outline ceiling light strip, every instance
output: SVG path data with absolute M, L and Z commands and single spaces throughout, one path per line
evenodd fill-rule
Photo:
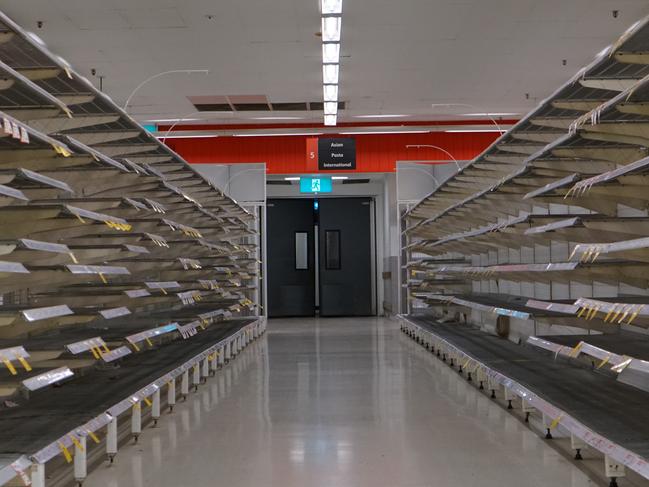
M 324 125 L 329 126 L 337 126 L 337 120 L 339 101 L 339 87 L 342 21 L 342 0 L 320 0 L 322 35 L 323 92 L 324 112 Z

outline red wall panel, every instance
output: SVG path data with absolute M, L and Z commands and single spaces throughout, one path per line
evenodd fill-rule
M 309 173 L 314 171 L 307 166 L 307 136 L 266 136 L 258 137 L 176 138 L 167 140 L 168 145 L 191 163 L 243 163 L 266 162 L 269 174 Z M 450 157 L 440 150 L 430 148 L 414 149 L 405 147 L 410 144 L 427 144 L 441 147 L 459 160 L 473 159 L 497 138 L 498 134 L 493 132 L 475 133 L 456 133 L 433 132 L 424 134 L 395 134 L 355 135 L 357 150 L 357 172 L 395 172 L 397 161 L 419 160 L 450 161 Z

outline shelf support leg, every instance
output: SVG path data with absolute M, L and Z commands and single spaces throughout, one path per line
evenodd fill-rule
M 167 401 L 169 409 L 169 412 L 172 412 L 174 407 L 176 403 L 176 382 L 174 377 L 168 384 L 167 397 Z
M 32 487 L 45 487 L 45 464 L 36 463 L 32 465 L 31 470 L 31 483 Z
M 189 371 L 187 370 L 183 372 L 181 380 L 181 394 L 183 398 L 183 400 L 186 400 L 189 393 Z
M 113 416 L 107 426 L 106 452 L 110 463 L 112 464 L 117 453 L 118 446 L 117 437 L 117 417 Z
M 154 393 L 152 397 L 152 416 L 154 428 L 157 424 L 161 415 L 161 396 L 160 389 L 157 389 Z
M 85 435 L 78 438 L 78 444 L 75 444 L 74 465 L 74 478 L 80 487 L 87 476 L 87 444 Z
M 141 410 L 142 408 L 140 403 L 133 404 L 132 411 L 131 432 L 132 432 L 134 443 L 137 443 L 139 436 L 141 433 L 141 424 L 142 426 L 141 417 Z

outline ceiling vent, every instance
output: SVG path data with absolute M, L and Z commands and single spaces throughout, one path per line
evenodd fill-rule
M 305 102 L 288 102 L 286 103 L 273 103 L 271 104 L 273 111 L 308 111 L 308 104 Z
M 267 112 L 271 111 L 280 112 L 294 112 L 323 111 L 324 107 L 323 102 L 286 102 L 272 103 L 268 102 L 265 96 L 260 95 L 226 96 L 218 95 L 216 96 L 188 96 L 188 98 L 198 112 Z M 347 102 L 341 101 L 338 105 L 339 110 L 344 110 Z
M 310 105 L 310 110 L 313 111 L 323 111 L 324 109 L 324 103 L 322 102 L 311 102 Z M 342 101 L 338 101 L 338 109 L 343 111 L 346 107 L 346 102 Z

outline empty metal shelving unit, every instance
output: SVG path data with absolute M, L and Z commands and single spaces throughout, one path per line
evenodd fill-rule
M 89 455 L 105 454 L 112 460 L 124 431 L 136 438 L 141 433 L 143 416 L 158 421 L 163 403 L 173 408 L 177 395 L 186 395 L 265 330 L 257 300 L 259 280 L 258 224 L 256 217 L 213 186 L 65 62 L 4 15 L 0 14 L 0 233 L 0 484 L 45 485 L 45 464 L 64 471 L 81 484 L 86 477 Z
M 570 436 L 576 453 L 587 447 L 605 457 L 605 474 L 613 486 L 628 468 L 649 480 L 649 413 L 644 406 L 649 400 L 649 336 L 642 333 L 649 325 L 649 121 L 649 20 L 643 19 L 482 153 L 402 215 L 403 244 L 403 286 L 407 288 L 408 310 L 402 318 L 402 329 L 488 391 L 504 395 L 509 405 L 518 400 L 527 417 L 539 415 L 548 438 L 561 433 Z

